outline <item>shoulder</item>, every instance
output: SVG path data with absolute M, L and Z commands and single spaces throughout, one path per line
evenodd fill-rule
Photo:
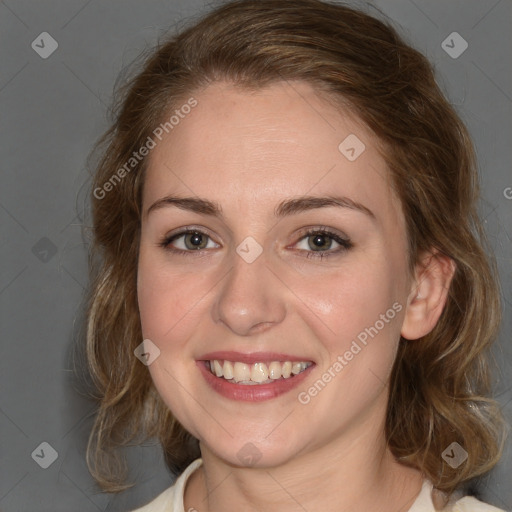
M 485 503 L 480 501 L 474 497 L 457 495 L 455 493 L 446 505 L 442 508 L 442 512 L 505 512 L 504 510 Z M 428 479 L 424 480 L 422 488 L 413 505 L 408 512 L 436 512 L 433 496 L 442 497 L 437 490 L 434 493 L 434 488 L 432 483 Z
M 485 503 L 480 501 L 473 497 L 466 496 L 456 501 L 453 506 L 450 510 L 450 512 L 505 512 L 504 510 Z
M 132 510 L 131 512 L 170 512 L 174 509 L 169 508 L 174 500 L 175 490 L 175 484 L 164 491 L 149 503 L 142 507 Z
M 165 490 L 149 503 L 142 507 L 131 511 L 132 512 L 184 512 L 184 491 L 186 483 L 189 477 L 202 463 L 202 459 L 199 458 L 192 462 L 179 477 L 172 486 Z

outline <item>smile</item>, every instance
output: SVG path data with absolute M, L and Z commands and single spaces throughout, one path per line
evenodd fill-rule
M 313 361 L 290 355 L 268 352 L 246 353 L 230 351 L 218 351 L 205 354 L 197 360 L 196 364 L 206 383 L 213 391 L 222 396 L 231 400 L 249 402 L 258 402 L 276 398 L 289 392 L 300 385 L 314 369 L 316 365 Z

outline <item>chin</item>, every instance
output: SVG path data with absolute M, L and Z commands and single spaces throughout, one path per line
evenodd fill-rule
M 263 439 L 261 441 L 255 440 L 250 441 L 251 436 L 232 438 L 226 434 L 225 438 L 220 444 L 218 437 L 211 440 L 212 444 L 200 441 L 201 452 L 204 456 L 205 452 L 210 452 L 215 457 L 221 459 L 228 465 L 239 468 L 248 468 L 267 469 L 282 466 L 297 456 L 299 449 L 294 449 L 290 442 L 290 437 L 286 443 L 281 439 L 277 439 L 273 442 Z

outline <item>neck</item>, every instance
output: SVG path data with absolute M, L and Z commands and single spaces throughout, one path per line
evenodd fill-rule
M 421 489 L 422 477 L 419 471 L 397 463 L 387 447 L 384 436 L 375 433 L 385 431 L 369 421 L 367 427 L 359 425 L 358 431 L 337 436 L 329 442 L 294 456 L 279 466 L 258 468 L 243 468 L 229 464 L 201 444 L 203 466 L 190 477 L 185 494 L 185 510 L 195 509 L 199 512 L 218 512 L 228 510 L 283 512 L 302 510 L 335 510 L 339 512 L 370 510 L 377 512 L 408 512 Z

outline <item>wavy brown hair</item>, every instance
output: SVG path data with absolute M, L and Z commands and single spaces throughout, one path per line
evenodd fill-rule
M 387 22 L 349 7 L 316 0 L 239 0 L 222 5 L 159 45 L 144 62 L 143 69 L 120 90 L 114 122 L 98 146 L 103 155 L 94 173 L 92 201 L 94 248 L 87 328 L 86 354 L 99 406 L 88 444 L 87 461 L 90 471 L 103 490 L 117 492 L 134 484 L 126 484 L 126 465 L 118 453 L 121 446 L 156 437 L 162 445 L 169 468 L 179 474 L 199 453 L 197 441 L 172 416 L 156 391 L 146 367 L 133 354 L 142 339 L 136 292 L 137 261 L 140 229 L 142 187 L 149 155 L 143 158 L 119 180 L 111 180 L 171 112 L 214 81 L 225 80 L 244 88 L 257 89 L 278 81 L 306 81 L 335 105 L 353 110 L 381 141 L 393 186 L 399 196 L 406 221 L 409 261 L 411 274 L 422 252 L 435 250 L 451 258 L 456 265 L 447 303 L 434 331 L 413 343 L 402 339 L 392 373 L 386 424 L 387 443 L 398 461 L 421 470 L 439 489 L 450 493 L 463 483 L 488 471 L 498 461 L 503 445 L 503 421 L 498 406 L 489 396 L 488 349 L 496 335 L 501 313 L 497 275 L 476 209 L 479 194 L 474 151 L 467 130 L 436 84 L 432 67 L 423 55 L 407 44 Z M 468 452 L 468 461 L 454 470 L 443 461 L 441 453 L 455 440 Z

